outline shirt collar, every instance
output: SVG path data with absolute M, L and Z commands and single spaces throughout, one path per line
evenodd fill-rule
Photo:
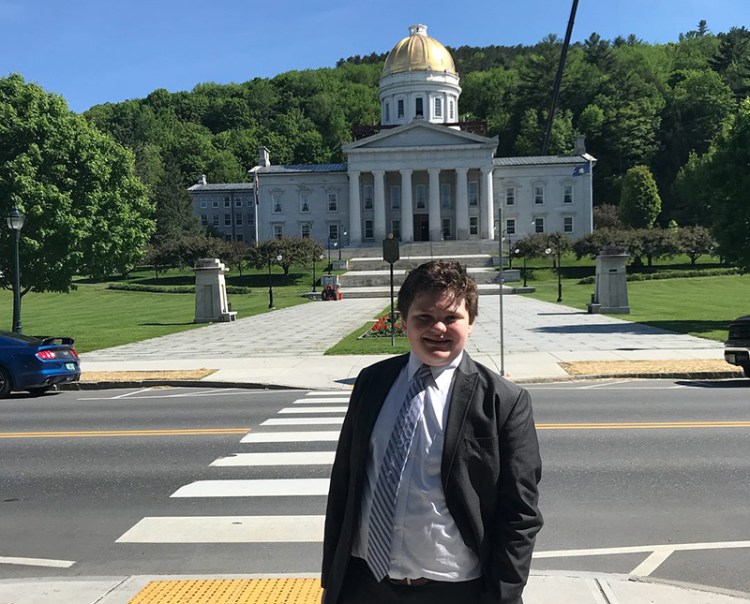
M 444 372 L 449 370 L 452 372 L 458 367 L 463 357 L 464 351 L 462 350 L 459 354 L 450 364 L 439 367 L 430 367 L 433 379 L 437 380 Z M 407 371 L 407 376 L 410 383 L 416 372 L 423 363 L 417 358 L 416 354 L 412 351 L 410 352 Z

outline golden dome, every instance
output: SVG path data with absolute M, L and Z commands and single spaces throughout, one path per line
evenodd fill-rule
M 438 41 L 427 35 L 427 27 L 423 25 L 414 25 L 409 28 L 410 35 L 399 42 L 390 52 L 385 61 L 382 77 L 398 73 L 416 71 L 423 71 L 446 72 L 457 76 L 453 58 L 447 49 Z

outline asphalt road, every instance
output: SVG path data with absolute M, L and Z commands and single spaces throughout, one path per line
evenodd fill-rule
M 345 403 L 343 395 L 281 391 L 157 389 L 66 392 L 35 399 L 18 394 L 0 404 L 0 578 L 44 576 L 217 573 L 317 572 L 321 548 L 314 535 L 283 540 L 284 531 L 306 532 L 297 516 L 322 516 L 328 461 Z M 530 385 L 545 465 L 541 496 L 546 525 L 539 537 L 534 567 L 641 574 L 750 592 L 750 504 L 750 379 L 713 382 L 625 381 Z M 293 517 L 290 526 L 275 528 L 272 537 L 254 542 L 243 537 L 257 517 L 263 525 L 287 515 Z M 258 453 L 304 453 L 303 459 L 259 465 Z M 179 524 L 176 540 L 165 525 L 166 517 Z M 315 433 L 328 433 L 327 440 L 307 440 Z M 279 433 L 296 432 L 289 443 Z M 245 439 L 272 440 L 283 442 L 240 442 Z M 288 490 L 271 493 L 280 483 Z M 219 519 L 227 526 L 206 525 Z

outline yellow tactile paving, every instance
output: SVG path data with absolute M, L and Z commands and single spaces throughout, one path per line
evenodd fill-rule
M 319 604 L 321 596 L 320 579 L 284 578 L 262 579 L 186 580 L 154 581 L 146 585 L 128 604 L 311 604 Z

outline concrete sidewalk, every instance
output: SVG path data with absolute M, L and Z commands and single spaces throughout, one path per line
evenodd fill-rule
M 0 580 L 0 604 L 208 604 L 222 602 L 240 604 L 318 604 L 320 600 L 319 578 L 309 574 L 294 575 L 160 576 L 99 577 Z M 523 597 L 526 604 L 745 604 L 750 601 L 750 594 L 736 593 L 697 586 L 631 578 L 624 575 L 572 572 L 532 572 Z

